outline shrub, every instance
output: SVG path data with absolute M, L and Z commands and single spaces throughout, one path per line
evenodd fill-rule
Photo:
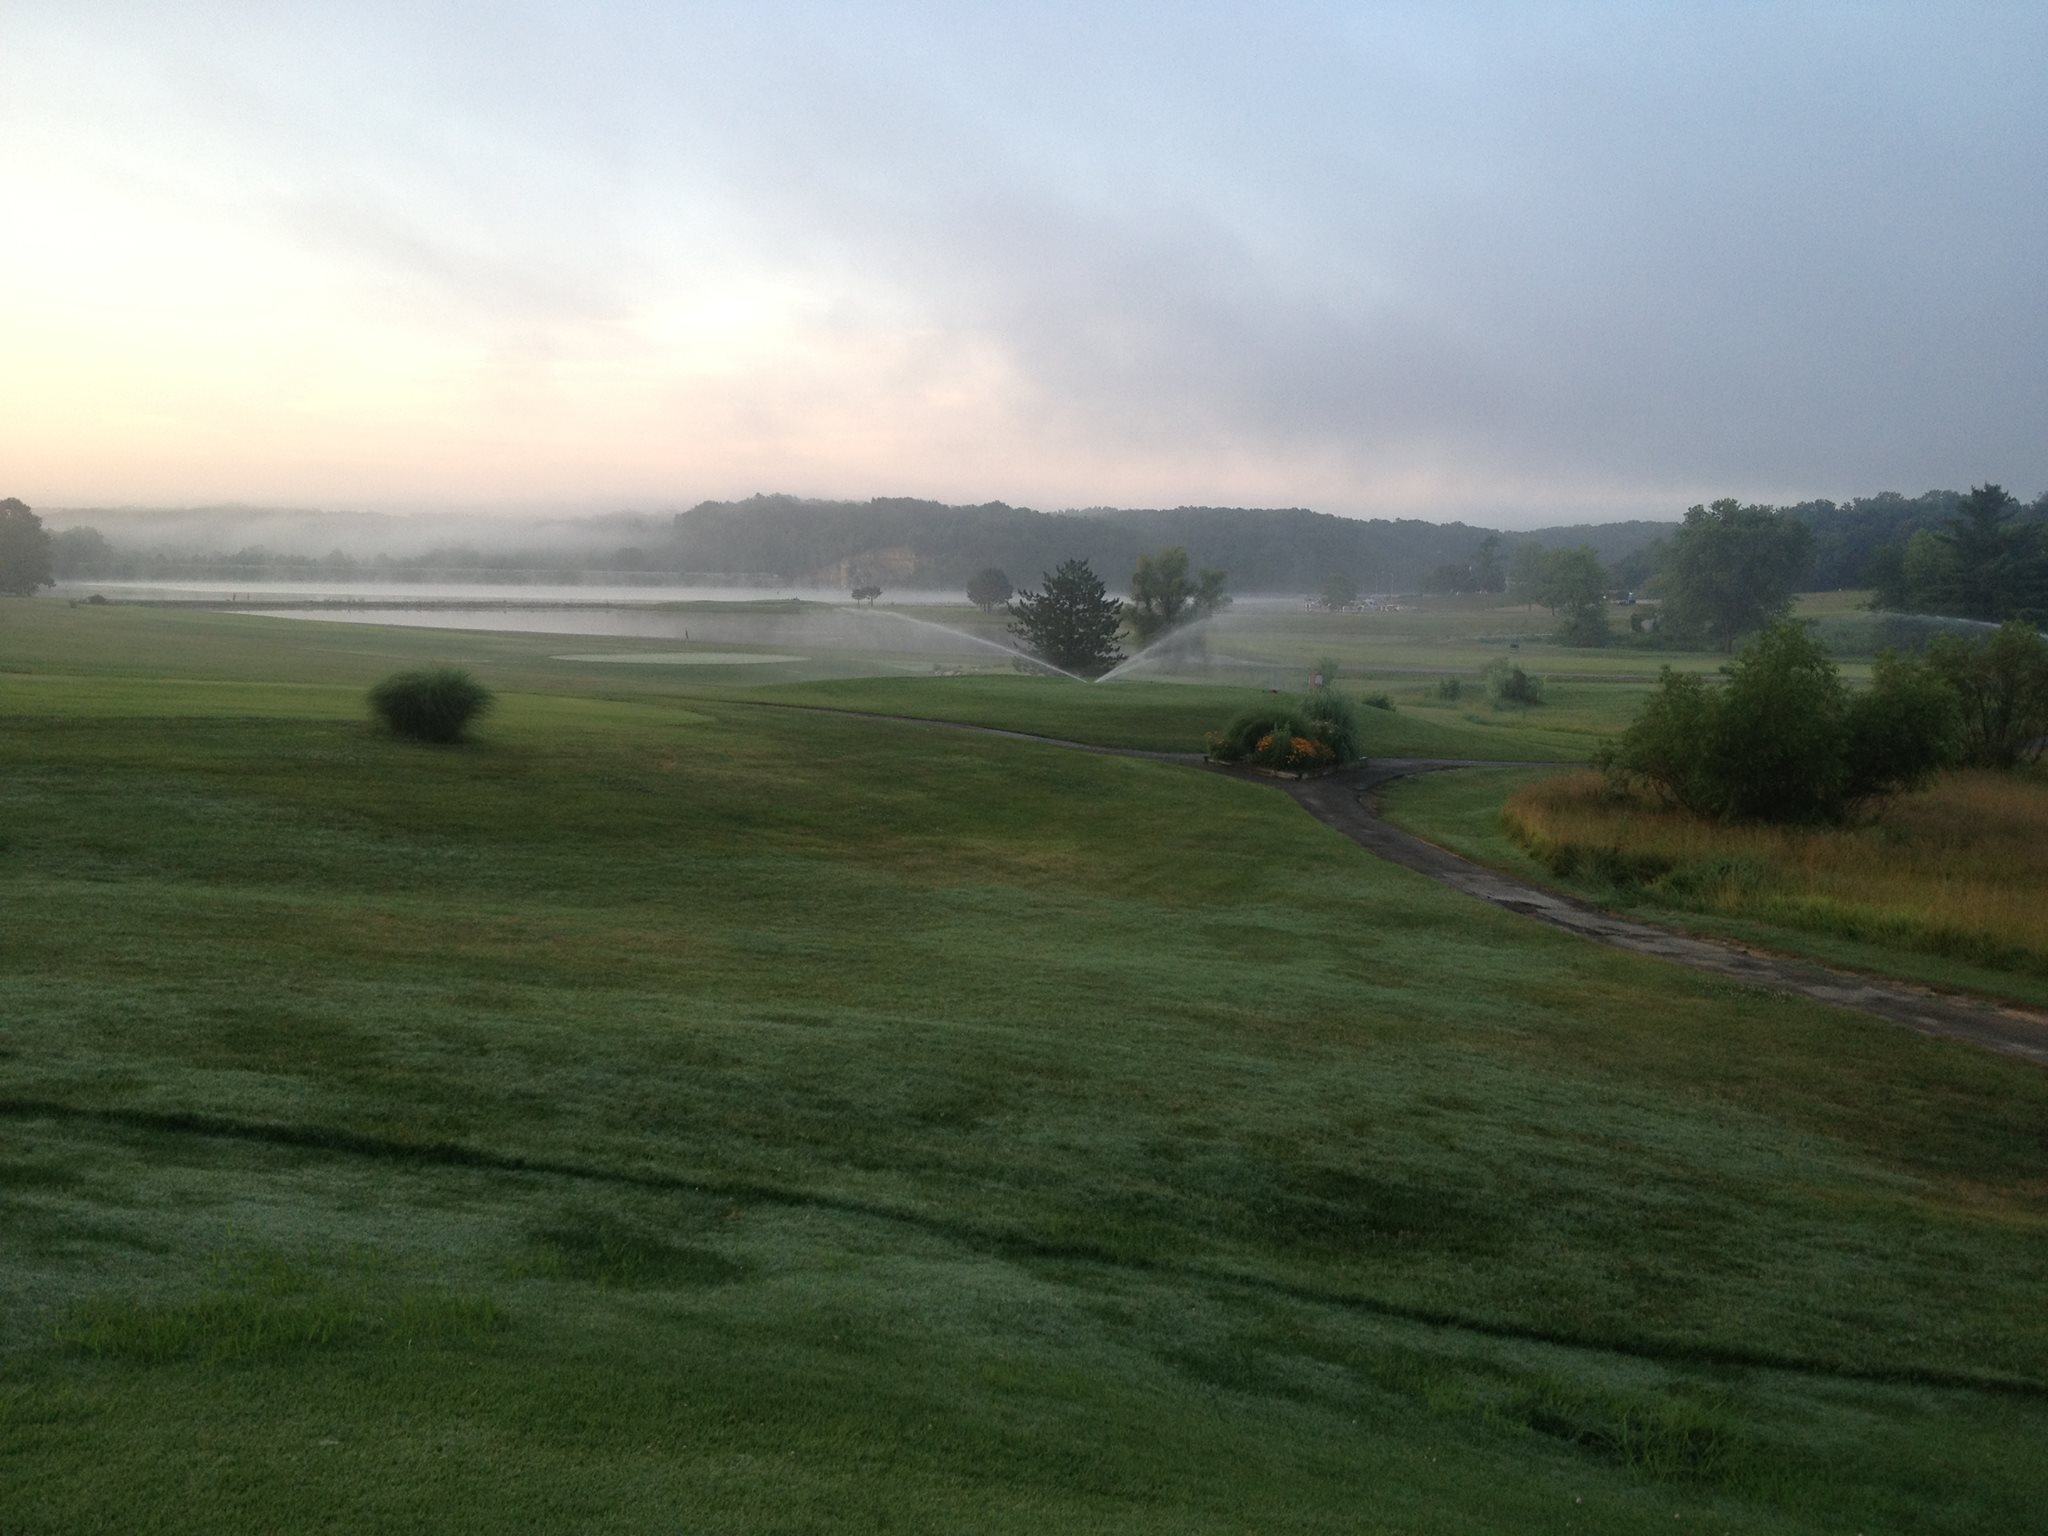
M 1981 640 L 1973 641 L 1954 634 L 1938 635 L 1928 647 L 1928 666 L 1953 690 L 1959 713 L 1959 758 L 1966 766 L 2010 768 L 2039 756 L 2048 730 L 2048 642 L 2028 623 L 2013 620 Z
M 1848 693 L 1824 648 L 1800 624 L 1779 622 L 1759 634 L 1726 669 L 1727 682 L 1715 701 L 1705 763 L 1722 814 L 1738 820 L 1811 821 L 1838 819 L 1848 795 L 1850 766 L 1843 726 Z
M 1299 702 L 1298 713 L 1310 728 L 1308 734 L 1330 748 L 1337 762 L 1350 762 L 1361 756 L 1363 735 L 1359 714 L 1349 699 L 1334 688 L 1326 688 L 1312 691 Z
M 1593 648 L 1606 646 L 1613 637 L 1604 609 L 1596 605 L 1574 607 L 1564 614 L 1554 637 L 1559 644 L 1573 647 Z
M 1960 715 L 1956 692 L 1938 672 L 1922 661 L 1903 661 L 1887 652 L 1876 659 L 1871 688 L 1851 698 L 1844 722 L 1849 770 L 1846 792 L 1851 802 L 1924 787 L 1936 772 L 1958 760 Z
M 1594 760 L 1617 790 L 1624 789 L 1630 780 L 1644 781 L 1664 799 L 1703 815 L 1713 815 L 1718 808 L 1716 784 L 1709 770 L 1705 747 L 1716 730 L 1716 701 L 1703 678 L 1694 673 L 1680 673 L 1667 666 L 1661 670 L 1658 684 L 1620 740 L 1603 747 Z
M 1439 698 L 1449 701 L 1457 701 L 1462 697 L 1464 689 L 1463 681 L 1457 677 L 1446 677 L 1437 682 L 1436 693 Z
M 1366 707 L 1394 713 L 1396 707 L 1390 695 L 1384 690 L 1361 696 L 1360 703 Z
M 1486 668 L 1486 679 L 1490 695 L 1496 704 L 1536 705 L 1542 702 L 1544 690 L 1541 678 L 1528 673 L 1517 663 L 1499 657 Z
M 1701 676 L 1663 669 L 1657 688 L 1623 736 L 1600 753 L 1599 763 L 1617 790 L 1639 780 L 1690 812 L 1719 819 L 1785 822 L 1840 822 L 1867 801 L 1922 786 L 1952 756 L 1953 698 L 1940 679 L 1921 663 L 1881 657 L 1870 690 L 1852 699 L 1824 648 L 1797 623 L 1781 622 L 1757 637 L 1727 669 L 1727 685 L 1713 690 Z
M 1361 738 L 1357 714 L 1349 700 L 1332 690 L 1321 688 L 1300 699 L 1280 700 L 1248 710 L 1234 719 L 1222 733 L 1210 735 L 1210 754 L 1216 761 L 1244 763 L 1294 772 L 1339 765 L 1358 758 Z
M 394 674 L 375 685 L 368 695 L 373 712 L 394 734 L 425 742 L 450 743 L 460 740 L 469 724 L 492 707 L 494 695 L 463 669 L 434 668 Z

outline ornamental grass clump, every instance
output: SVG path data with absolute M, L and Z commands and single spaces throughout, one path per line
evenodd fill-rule
M 1362 754 L 1362 731 L 1359 714 L 1349 698 L 1330 687 L 1310 690 L 1299 702 L 1298 713 L 1310 728 L 1306 734 L 1329 748 L 1336 762 L 1351 762 Z
M 419 741 L 441 744 L 459 742 L 470 723 L 493 707 L 494 695 L 465 670 L 443 667 L 394 674 L 375 685 L 367 695 L 373 712 L 394 734 Z

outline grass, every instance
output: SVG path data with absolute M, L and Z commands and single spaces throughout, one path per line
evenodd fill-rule
M 2022 1529 L 2048 1490 L 2032 1450 L 2048 1425 L 2048 1322 L 2035 1305 L 2048 1249 L 2048 1079 L 2025 1065 L 1577 943 L 1377 863 L 1267 789 L 1182 769 L 791 707 L 810 702 L 1143 735 L 1216 718 L 1199 687 L 1069 690 L 1004 678 L 715 690 L 636 676 L 605 698 L 521 637 L 426 636 L 170 614 L 32 613 L 0 605 L 0 892 L 0 1529 L 523 1529 L 1633 1530 L 1680 1515 L 1729 1530 Z M 361 716 L 363 677 L 442 658 L 472 667 L 501 697 L 471 744 L 437 751 L 386 739 Z
M 1509 834 L 1559 874 L 1606 857 L 1640 868 L 1648 897 L 1665 904 L 1890 945 L 2048 977 L 2048 784 L 2036 778 L 1979 771 L 1948 773 L 1925 792 L 1900 797 L 1875 818 L 1847 829 L 1719 824 L 1635 797 L 1612 801 L 1595 774 L 1572 775 L 1520 789 L 1501 811 Z
M 1386 791 L 1383 807 L 1396 824 L 1520 877 L 1554 885 L 1654 920 L 1876 973 L 2048 1007 L 2048 786 L 2038 778 L 1978 772 L 1951 772 L 1924 793 L 1898 798 L 1875 820 L 1847 829 L 1723 825 L 1638 800 L 1608 801 L 1596 774 L 1492 771 L 1409 780 Z

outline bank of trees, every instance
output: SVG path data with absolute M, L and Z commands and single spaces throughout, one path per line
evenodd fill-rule
M 1876 800 L 1923 787 L 1938 770 L 1952 766 L 2008 768 L 2040 756 L 2048 730 L 2048 644 L 2032 626 L 2018 620 L 1979 640 L 1941 636 L 1924 659 L 1878 658 L 1869 688 L 1851 693 L 1827 652 L 1804 625 L 1784 619 L 1763 630 L 1724 671 L 1724 684 L 1665 667 L 1657 688 L 1623 736 L 1604 751 L 1600 761 L 1617 789 L 1639 784 L 1694 814 L 1725 820 L 1822 823 L 1846 821 Z
M 1886 543 L 1872 552 L 1866 573 L 1876 607 L 1895 611 L 1937 614 L 1997 623 L 2020 617 L 2038 624 L 2048 620 L 2048 522 L 2026 515 L 2018 499 L 1994 483 L 1971 488 L 1940 528 L 1922 528 L 1905 540 Z

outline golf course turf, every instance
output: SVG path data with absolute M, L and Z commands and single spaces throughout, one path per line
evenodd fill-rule
M 1164 750 L 1194 748 L 1239 692 L 1193 685 L 954 678 L 706 684 L 564 658 L 561 636 L 472 636 L 9 602 L 0 622 L 0 1529 L 1641 1531 L 2024 1530 L 2047 1501 L 2048 1075 L 2036 1067 L 1580 943 L 1376 861 L 1269 789 L 1189 770 L 827 711 L 925 715 Z M 468 667 L 500 696 L 468 745 L 419 747 L 373 729 L 362 693 L 385 673 L 432 660 Z M 1388 714 L 1374 751 L 1516 758 L 1575 757 L 1561 738 Z

